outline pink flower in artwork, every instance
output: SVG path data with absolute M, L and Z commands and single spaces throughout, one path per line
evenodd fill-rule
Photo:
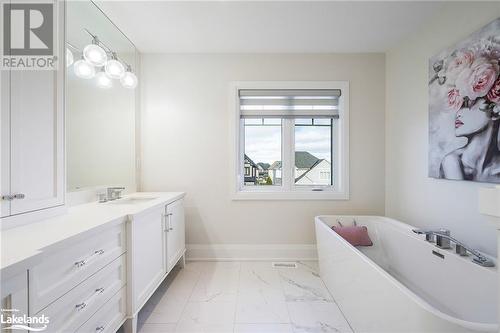
M 448 108 L 453 111 L 458 111 L 462 106 L 463 102 L 463 98 L 460 94 L 458 89 L 454 88 L 449 91 L 447 95 L 447 100 Z
M 475 57 L 473 51 L 459 51 L 450 61 L 447 66 L 446 77 L 449 82 L 454 81 L 463 70 L 470 67 L 474 61 Z
M 500 104 L 500 77 L 499 77 L 494 84 L 490 90 L 487 95 L 487 99 L 492 102 L 499 104 Z
M 474 100 L 479 97 L 485 96 L 489 91 L 497 79 L 499 72 L 499 67 L 497 63 L 494 63 L 484 59 L 479 59 L 474 62 L 471 67 L 463 70 L 458 76 L 456 82 L 456 88 L 460 91 L 460 95 L 469 97 L 469 99 Z

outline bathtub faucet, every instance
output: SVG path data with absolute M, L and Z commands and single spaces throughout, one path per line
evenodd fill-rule
M 465 244 L 458 240 L 450 236 L 450 231 L 446 229 L 439 229 L 435 230 L 425 229 L 413 229 L 412 231 L 417 234 L 426 234 L 426 241 L 430 242 L 434 242 L 434 238 L 435 236 L 437 246 L 443 249 L 450 249 L 452 241 L 455 245 L 455 252 L 461 256 L 467 256 L 470 252 L 473 256 L 472 261 L 480 266 L 491 267 L 495 266 L 494 262 L 490 259 L 477 250 L 471 248 Z
M 426 241 L 434 243 L 435 242 L 438 247 L 445 249 L 451 248 L 450 244 L 450 240 L 446 238 L 443 238 L 442 235 L 450 236 L 450 230 L 446 229 L 413 229 L 413 233 L 414 232 L 418 234 L 425 234 L 426 240 Z

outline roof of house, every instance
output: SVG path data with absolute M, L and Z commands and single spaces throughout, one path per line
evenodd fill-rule
M 245 154 L 244 157 L 245 161 L 246 161 L 254 167 L 257 168 L 257 164 Z
M 281 169 L 281 161 L 276 161 L 274 162 L 273 162 L 269 168 L 269 170 L 280 169 Z
M 296 152 L 295 153 L 295 167 L 299 169 L 310 169 L 314 166 L 321 161 L 321 160 L 316 157 L 308 152 L 302 151 L 298 151 Z M 281 161 L 274 161 L 269 168 L 270 169 L 279 169 L 283 166 L 282 165 Z
M 260 162 L 256 164 L 261 167 L 264 170 L 268 170 L 270 168 L 270 164 L 268 163 Z
M 313 167 L 319 160 L 318 158 L 308 152 L 302 151 L 298 151 L 296 152 L 295 153 L 295 164 L 296 168 L 303 169 L 309 169 Z

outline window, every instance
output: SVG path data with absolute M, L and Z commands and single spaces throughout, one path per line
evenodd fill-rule
M 232 93 L 236 93 L 236 136 L 235 181 L 236 199 L 348 199 L 348 82 L 293 83 L 281 82 L 245 82 L 236 84 Z
M 281 185 L 281 163 L 282 141 L 282 123 L 281 119 L 269 118 L 249 118 L 241 120 L 244 124 L 244 154 L 245 168 L 253 166 L 256 171 L 256 175 L 252 177 L 247 176 L 247 172 L 245 172 L 244 184 L 248 186 L 258 186 Z

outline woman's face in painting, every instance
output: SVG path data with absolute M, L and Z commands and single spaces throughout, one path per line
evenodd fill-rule
M 485 129 L 491 120 L 488 116 L 486 112 L 479 110 L 479 103 L 477 103 L 471 108 L 462 108 L 457 111 L 455 119 L 455 135 L 458 137 L 463 136 L 467 136 L 478 133 Z

